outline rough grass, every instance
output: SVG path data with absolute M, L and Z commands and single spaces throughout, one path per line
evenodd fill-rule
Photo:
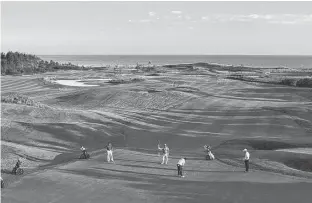
M 243 74 L 231 74 L 225 77 L 228 79 L 239 80 L 250 82 L 254 82 L 272 84 L 285 85 L 289 86 L 300 87 L 312 87 L 312 78 L 304 76 L 300 78 L 296 77 L 282 76 L 284 77 L 278 76 L 270 76 L 260 77 L 256 75 L 257 77 L 250 76 Z
M 252 139 L 254 140 L 248 139 L 239 139 L 235 140 L 228 140 L 221 144 L 220 146 L 230 148 L 247 148 L 254 150 L 275 150 L 282 149 L 295 148 L 299 148 L 312 147 L 312 143 L 306 143 L 303 141 L 299 142 L 291 141 L 284 141 L 272 140 Z
M 144 78 L 131 78 L 127 79 L 120 78 L 116 79 L 113 79 L 108 81 L 108 83 L 113 84 L 126 84 L 131 83 L 140 82 L 144 81 Z
M 31 106 L 42 108 L 46 107 L 45 105 L 32 99 L 27 96 L 17 93 L 9 93 L 5 96 L 2 96 L 1 98 L 1 102 L 5 103 L 22 104 L 26 105 Z

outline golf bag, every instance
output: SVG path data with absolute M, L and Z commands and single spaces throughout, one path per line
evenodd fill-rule
M 89 159 L 90 157 L 90 155 L 86 152 L 80 155 L 80 159 Z
M 17 175 L 22 175 L 24 172 L 22 168 L 18 168 L 15 166 L 12 171 L 12 174 Z
M 206 160 L 214 160 L 215 158 L 215 157 L 212 153 L 210 150 L 206 156 Z

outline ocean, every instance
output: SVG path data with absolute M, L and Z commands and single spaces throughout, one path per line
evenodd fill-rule
M 282 67 L 297 68 L 312 68 L 312 56 L 278 56 L 272 55 L 268 56 L 262 55 L 41 55 L 40 58 L 48 61 L 52 60 L 61 63 L 65 63 L 69 62 L 76 65 L 92 66 L 95 67 L 109 65 L 125 65 L 146 64 L 149 62 L 156 65 L 172 64 L 191 63 L 202 62 L 223 64 L 240 65 L 250 66 L 257 67 Z

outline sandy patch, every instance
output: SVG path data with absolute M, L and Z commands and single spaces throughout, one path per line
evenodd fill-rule
M 296 153 L 307 154 L 311 154 L 312 156 L 312 148 L 294 148 L 290 149 L 280 149 L 275 151 L 279 151 L 288 152 Z
M 82 81 L 109 81 L 112 79 L 82 79 L 84 80 L 79 80 Z
M 85 84 L 82 82 L 79 81 L 81 80 L 57 80 L 53 82 L 61 85 L 69 86 L 84 87 L 99 86 L 97 85 L 89 85 Z

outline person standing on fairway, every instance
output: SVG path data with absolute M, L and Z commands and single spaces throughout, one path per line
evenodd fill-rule
M 114 164 L 113 153 L 113 148 L 111 143 L 109 142 L 106 148 L 107 152 L 107 162 L 111 162 L 111 160 Z
M 177 164 L 178 176 L 183 177 L 184 177 L 183 174 L 183 170 L 182 172 L 183 168 L 184 164 L 185 166 L 186 158 L 181 158 L 178 162 Z
M 85 158 L 87 158 L 86 155 L 86 148 L 85 148 L 81 145 L 80 151 L 81 150 Z
M 245 161 L 245 172 L 248 172 L 249 170 L 249 163 L 250 155 L 248 151 L 246 150 L 248 149 L 244 149 L 243 152 L 245 152 L 244 163 Z
M 164 143 L 164 148 L 160 148 L 159 144 L 158 147 L 159 148 L 157 149 L 162 150 L 163 156 L 161 165 L 162 164 L 168 164 L 169 151 L 169 147 L 165 144 Z
M 161 150 L 160 145 L 160 141 L 158 141 L 158 157 L 160 157 Z
M 211 151 L 211 147 L 207 145 L 205 145 L 204 148 L 207 154 L 206 157 L 207 160 L 214 160 L 215 158 L 215 156 L 213 155 Z

